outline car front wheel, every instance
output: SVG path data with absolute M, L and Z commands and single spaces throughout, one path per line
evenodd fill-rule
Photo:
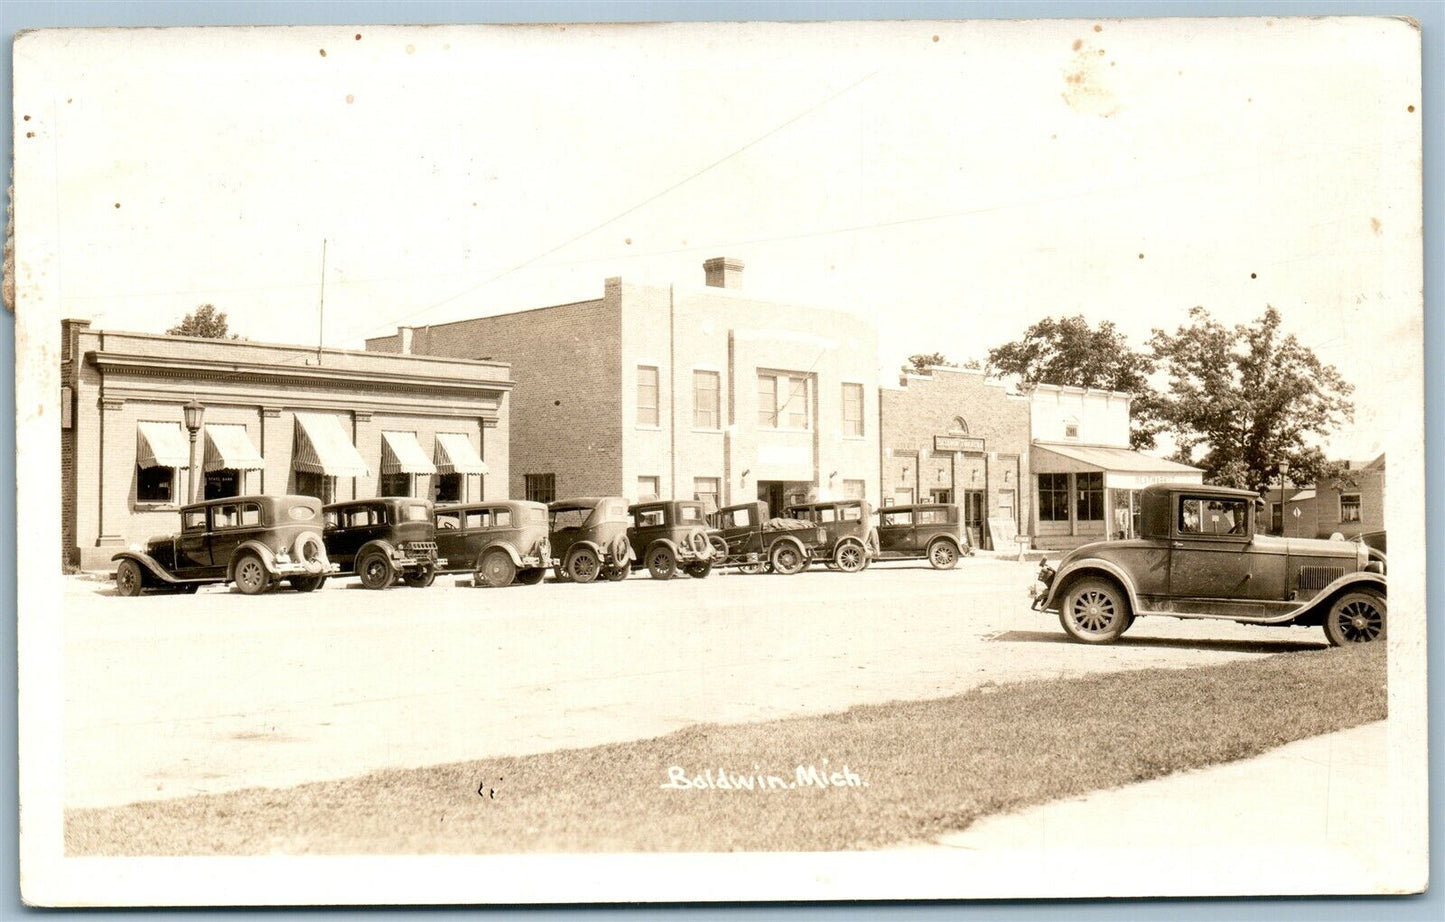
M 1093 644 L 1111 643 L 1126 631 L 1133 621 L 1124 593 L 1114 584 L 1100 579 L 1082 579 L 1071 585 L 1066 593 L 1060 612 L 1061 623 L 1066 632 L 1077 641 Z
M 116 576 L 117 591 L 119 595 L 129 597 L 140 596 L 144 587 L 143 575 L 140 565 L 133 560 L 123 559 L 118 564 Z
M 1386 602 L 1384 597 L 1376 593 L 1367 591 L 1353 591 L 1340 596 L 1331 606 L 1324 623 L 1325 633 L 1331 645 L 1338 646 L 1382 640 L 1386 637 Z
M 256 595 L 264 592 L 269 588 L 270 578 L 265 566 L 260 557 L 252 553 L 246 553 L 235 565 L 233 576 L 235 584 L 241 593 L 249 595 Z
M 291 588 L 298 592 L 307 593 L 317 590 L 326 582 L 326 575 L 315 575 L 317 576 L 297 577 L 291 577 L 288 582 Z
M 437 573 L 436 567 L 432 565 L 422 567 L 412 572 L 406 573 L 403 577 L 404 584 L 412 588 L 427 588 L 434 583 Z
M 867 565 L 867 557 L 863 544 L 851 541 L 846 541 L 839 544 L 835 551 L 832 564 L 836 569 L 849 573 L 859 572 Z
M 535 585 L 541 583 L 544 577 L 546 572 L 545 568 L 539 567 L 521 569 L 517 576 L 517 581 L 523 585 Z

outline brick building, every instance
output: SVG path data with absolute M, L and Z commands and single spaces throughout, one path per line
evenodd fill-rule
M 704 263 L 705 286 L 648 286 L 607 278 L 602 298 L 424 327 L 401 327 L 395 335 L 367 340 L 367 349 L 383 352 L 493 358 L 511 364 L 516 381 L 511 436 L 511 492 L 514 497 L 540 500 L 590 494 L 698 499 L 720 505 L 762 498 L 776 509 L 789 502 L 848 495 L 879 496 L 876 333 L 869 323 L 846 314 L 752 298 L 741 292 L 742 261 L 720 257 Z
M 989 538 L 988 519 L 1011 521 L 1014 534 L 1026 533 L 1032 498 L 1029 476 L 1031 431 L 1029 399 L 987 379 L 982 371 L 936 366 L 921 374 L 904 374 L 899 387 L 880 389 L 881 470 L 883 503 L 900 505 L 915 502 L 941 502 L 961 505 L 970 541 L 979 547 Z
M 1268 494 L 1272 532 L 1290 537 L 1327 538 L 1337 534 L 1350 538 L 1366 533 L 1384 530 L 1385 458 L 1383 454 L 1369 462 L 1346 462 L 1343 476 L 1319 480 L 1304 489 L 1287 490 L 1282 510 L 1275 491 Z
M 62 560 L 89 569 L 109 567 L 114 550 L 178 528 L 177 508 L 190 499 L 190 437 L 183 425 L 183 405 L 194 399 L 205 407 L 203 428 L 196 433 L 197 479 L 204 497 L 260 493 L 306 493 L 328 501 L 384 495 L 412 495 L 438 499 L 506 498 L 508 478 L 509 369 L 501 364 L 256 343 L 95 330 L 85 321 L 62 321 Z
M 1139 491 L 1149 484 L 1167 482 L 1202 483 L 1202 470 L 1130 450 L 1130 395 L 1118 392 L 1042 384 L 1029 389 L 1032 438 L 1031 465 L 1035 491 L 1032 532 L 1036 548 L 1066 548 L 1105 538 L 1133 537 L 1138 530 Z

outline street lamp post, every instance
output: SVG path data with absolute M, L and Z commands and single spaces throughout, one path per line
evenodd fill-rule
M 201 497 L 197 453 L 197 436 L 203 424 L 205 412 L 205 407 L 193 398 L 183 408 L 185 426 L 188 431 L 190 443 L 189 468 L 191 503 L 199 502 Z
M 1290 463 L 1286 460 L 1282 460 L 1279 465 L 1280 475 L 1280 528 L 1281 537 L 1286 533 L 1286 514 L 1285 505 L 1286 481 Z

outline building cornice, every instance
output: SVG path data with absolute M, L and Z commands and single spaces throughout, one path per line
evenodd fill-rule
M 280 381 L 347 385 L 366 384 L 404 390 L 460 390 L 474 393 L 511 390 L 514 385 L 512 381 L 459 376 L 421 375 L 414 372 L 389 372 L 322 365 L 299 365 L 237 361 L 93 350 L 85 354 L 86 363 L 104 372 L 118 371 L 137 376 L 200 379 L 222 379 L 275 382 Z

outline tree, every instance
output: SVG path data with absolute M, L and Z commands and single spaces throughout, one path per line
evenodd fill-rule
M 200 306 L 194 311 L 188 314 L 176 325 L 166 331 L 168 335 L 173 335 L 220 339 L 240 339 L 239 335 L 230 333 L 226 313 L 218 311 L 212 304 L 207 303 Z
M 1292 335 L 1281 334 L 1281 314 L 1269 305 L 1261 317 L 1250 323 L 1227 328 L 1200 306 L 1190 311 L 1190 323 L 1172 335 L 1156 329 L 1151 340 L 1156 358 L 1169 374 L 1169 395 L 1159 406 L 1160 416 L 1176 441 L 1179 459 L 1204 467 L 1209 481 L 1263 492 L 1278 482 L 1281 461 L 1288 461 L 1290 482 L 1310 483 L 1333 470 L 1318 447 L 1307 444 L 1309 436 L 1323 437 L 1352 416 L 1351 385 Z
M 1131 408 L 1131 445 L 1137 449 L 1152 448 L 1161 426 L 1157 416 L 1159 399 L 1147 379 L 1156 366 L 1149 355 L 1132 349 L 1124 335 L 1109 321 L 1102 321 L 1096 330 L 1080 315 L 1058 319 L 1046 318 L 1028 328 L 1020 339 L 989 350 L 987 369 L 994 376 L 1014 375 L 1025 385 L 1047 384 L 1102 389 L 1128 393 L 1134 396 Z
M 938 352 L 916 354 L 909 356 L 906 364 L 901 367 L 901 371 L 906 374 L 926 374 L 929 367 L 958 367 L 956 363 L 949 361 L 943 353 Z

